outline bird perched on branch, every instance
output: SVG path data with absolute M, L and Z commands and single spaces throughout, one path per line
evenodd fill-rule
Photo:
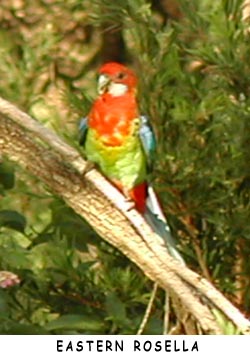
M 144 217 L 153 230 L 164 239 L 171 255 L 182 262 L 184 262 L 176 247 L 165 218 L 153 188 L 147 181 L 149 172 L 152 166 L 156 145 L 155 135 L 150 124 L 149 120 L 146 116 L 140 115 L 136 99 L 137 81 L 137 77 L 133 71 L 120 63 L 110 62 L 103 65 L 99 70 L 98 91 L 99 95 L 93 104 L 88 116 L 82 119 L 79 126 L 80 132 L 80 144 L 84 146 L 85 153 L 88 160 L 96 164 L 104 175 L 127 197 L 133 200 L 136 208 Z

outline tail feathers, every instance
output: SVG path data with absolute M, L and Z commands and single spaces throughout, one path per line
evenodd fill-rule
M 144 217 L 149 225 L 150 225 L 153 231 L 163 238 L 169 251 L 170 255 L 179 261 L 185 266 L 185 261 L 179 252 L 176 247 L 176 243 L 171 233 L 171 232 L 161 208 L 156 195 L 152 187 L 153 186 L 148 186 L 148 191 L 147 204 L 146 209 L 144 213 Z

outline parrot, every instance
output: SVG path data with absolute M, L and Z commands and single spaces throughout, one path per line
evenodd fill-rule
M 100 67 L 97 88 L 98 95 L 87 116 L 81 119 L 79 125 L 79 142 L 88 161 L 96 165 L 105 177 L 130 200 L 132 200 L 136 209 L 142 215 L 153 231 L 162 237 L 170 254 L 180 262 L 184 264 L 184 260 L 177 248 L 156 194 L 153 187 L 149 182 L 149 174 L 152 169 L 156 148 L 156 138 L 148 117 L 140 114 L 137 101 L 137 88 L 138 80 L 134 71 L 121 63 L 113 62 L 107 62 Z

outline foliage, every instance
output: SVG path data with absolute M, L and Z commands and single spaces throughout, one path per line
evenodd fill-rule
M 76 129 L 78 117 L 86 114 L 95 91 L 93 84 L 102 49 L 102 25 L 109 23 L 109 32 L 120 31 L 125 42 L 127 55 L 140 77 L 139 99 L 141 111 L 151 117 L 158 139 L 158 153 L 152 178 L 171 226 L 189 265 L 211 281 L 246 313 L 250 312 L 249 256 L 249 188 L 250 184 L 249 155 L 249 100 L 250 74 L 247 24 L 242 21 L 241 1 L 225 0 L 216 3 L 210 0 L 194 1 L 181 0 L 182 17 L 178 21 L 168 20 L 145 0 L 112 1 L 104 0 L 74 0 L 65 2 L 39 2 L 35 5 L 20 1 L 20 9 L 5 3 L 0 31 L 0 94 L 31 113 L 45 124 L 51 127 L 76 147 Z M 134 334 L 137 330 L 149 299 L 152 285 L 140 271 L 122 255 L 100 239 L 84 221 L 42 186 L 38 181 L 4 159 L 0 166 L 0 269 L 16 273 L 22 282 L 5 289 L 0 289 L 0 333 L 5 334 L 97 334 Z M 157 334 L 162 333 L 163 305 L 163 293 L 159 292 L 145 333 Z M 218 321 L 226 333 L 238 333 L 218 314 Z M 171 314 L 171 325 L 175 324 L 174 314 Z

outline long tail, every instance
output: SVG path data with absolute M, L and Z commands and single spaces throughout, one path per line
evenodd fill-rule
M 179 261 L 185 266 L 185 261 L 177 249 L 176 244 L 161 208 L 156 195 L 154 191 L 152 186 L 148 185 L 148 194 L 146 202 L 146 209 L 144 213 L 144 217 L 155 233 L 156 233 L 163 238 L 170 254 L 172 256 Z

